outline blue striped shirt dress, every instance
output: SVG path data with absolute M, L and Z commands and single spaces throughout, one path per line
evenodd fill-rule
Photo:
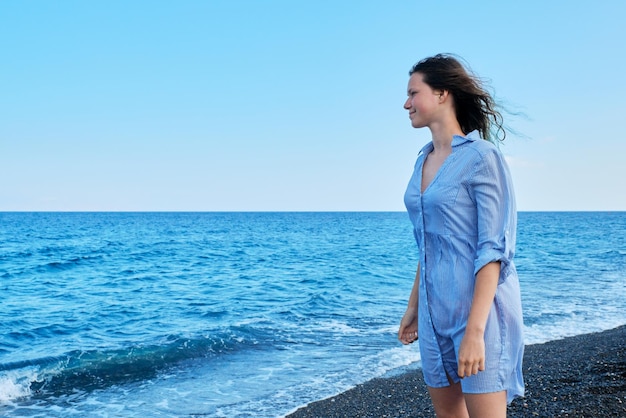
M 501 152 L 491 143 L 480 138 L 476 130 L 465 136 L 454 136 L 452 144 L 452 152 L 442 164 L 430 185 L 421 193 L 422 169 L 426 156 L 434 149 L 431 141 L 420 152 L 404 198 L 419 251 L 420 271 L 418 322 L 419 346 L 425 383 L 433 388 L 449 386 L 446 374 L 455 382 L 461 381 L 463 393 L 486 393 L 506 390 L 508 402 L 525 392 L 522 374 L 523 342 L 523 325 L 519 281 L 513 260 L 515 249 L 517 215 L 513 187 L 508 167 Z M 495 296 L 485 328 L 485 370 L 461 380 L 457 373 L 457 356 L 470 311 L 477 272 L 485 265 L 495 261 L 501 261 L 501 271 Z

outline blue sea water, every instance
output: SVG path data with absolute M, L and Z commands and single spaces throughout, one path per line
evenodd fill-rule
M 311 401 L 327 397 L 372 378 L 419 367 L 418 347 L 400 345 L 395 336 L 413 281 L 418 256 L 406 213 L 0 213 L 0 416 L 15 417 L 244 417 L 280 417 Z M 527 343 L 541 342 L 626 324 L 626 212 L 588 213 L 519 213 L 517 263 L 521 282 Z

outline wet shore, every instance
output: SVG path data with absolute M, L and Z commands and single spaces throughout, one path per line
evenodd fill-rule
M 540 344 L 526 346 L 524 358 L 524 376 L 526 387 L 525 397 L 514 400 L 508 408 L 508 417 L 626 417 L 626 325 L 614 329 L 601 332 L 576 336 Z M 417 370 L 389 378 L 374 379 L 336 396 L 312 403 L 287 416 L 288 418 L 351 417 L 433 417 L 434 413 L 421 372 Z

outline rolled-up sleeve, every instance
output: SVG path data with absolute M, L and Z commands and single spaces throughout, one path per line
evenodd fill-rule
M 471 183 L 477 210 L 477 227 L 478 238 L 474 268 L 474 275 L 489 262 L 501 261 L 500 284 L 507 277 L 510 265 L 514 255 L 516 228 L 516 212 L 514 192 L 509 169 L 501 153 L 495 148 L 483 155 L 477 163 Z

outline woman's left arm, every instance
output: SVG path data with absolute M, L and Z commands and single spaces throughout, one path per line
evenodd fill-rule
M 506 279 L 508 269 L 514 253 L 516 220 L 515 197 L 509 171 L 502 154 L 493 149 L 484 154 L 477 164 L 471 180 L 472 193 L 477 209 L 477 250 L 474 269 L 475 279 L 474 292 L 465 332 L 459 349 L 458 374 L 461 378 L 473 375 L 485 369 L 485 347 L 484 334 L 488 318 L 499 283 Z
M 485 369 L 485 352 L 484 333 L 487 320 L 495 296 L 500 274 L 500 261 L 488 263 L 477 272 L 474 294 L 466 328 L 464 336 L 460 345 L 458 363 L 458 374 L 460 378 L 468 377 L 477 373 Z

